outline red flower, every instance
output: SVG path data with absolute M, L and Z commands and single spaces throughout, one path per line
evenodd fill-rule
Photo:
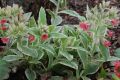
M 114 72 L 116 75 L 117 76 L 120 78 L 120 61 L 116 61 L 114 64 Z
M 8 29 L 6 26 L 2 26 L 0 29 L 4 31 Z
M 6 19 L 2 19 L 0 22 L 0 24 L 4 24 L 8 21 Z
M 44 41 L 48 39 L 48 34 L 42 34 L 41 36 L 41 40 Z
M 8 43 L 10 39 L 8 37 L 4 37 L 0 39 L 2 40 L 2 42 L 7 44 Z
M 111 42 L 109 41 L 104 41 L 103 44 L 106 48 L 107 47 L 111 46 Z
M 108 31 L 108 35 L 107 33 L 108 37 L 112 37 L 114 34 L 114 32 L 112 31 Z
M 31 44 L 35 39 L 35 36 L 33 35 L 29 35 L 28 39 Z
M 112 19 L 111 22 L 112 26 L 118 26 L 119 22 L 119 20 L 117 19 Z
M 81 29 L 83 29 L 83 31 L 88 31 L 88 30 L 90 26 L 88 23 L 84 22 L 80 22 L 80 23 L 79 25 Z

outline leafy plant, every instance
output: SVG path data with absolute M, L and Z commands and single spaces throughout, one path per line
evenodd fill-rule
M 2 60 L 0 60 L 0 79 L 3 80 L 8 78 L 9 76 L 10 69 L 9 68 L 9 64 L 6 62 Z
M 104 2 L 92 9 L 88 8 L 87 6 L 86 17 L 81 16 L 77 13 L 75 11 L 69 10 L 65 10 L 59 11 L 59 2 L 55 1 L 56 2 L 52 2 L 58 7 L 55 11 L 56 12 L 49 11 L 52 16 L 52 25 L 47 25 L 46 18 L 46 13 L 44 8 L 42 7 L 40 8 L 38 21 L 36 23 L 35 18 L 31 17 L 31 13 L 20 13 L 21 9 L 21 8 L 17 7 L 17 9 L 13 10 L 14 8 L 10 7 L 10 12 L 16 12 L 12 17 L 11 15 L 13 14 L 8 14 L 4 11 L 6 8 L 1 9 L 7 16 L 1 13 L 1 18 L 4 23 L 0 25 L 2 26 L 1 27 L 5 26 L 9 28 L 4 30 L 2 27 L 1 31 L 1 35 L 2 41 L 6 44 L 5 49 L 2 56 L 1 57 L 5 62 L 10 63 L 21 65 L 25 63 L 26 67 L 25 68 L 25 74 L 28 80 L 33 80 L 37 79 L 37 76 L 41 76 L 43 74 L 50 72 L 55 72 L 60 71 L 59 73 L 63 74 L 67 74 L 66 77 L 72 77 L 74 79 L 79 80 L 81 79 L 86 80 L 90 80 L 87 76 L 95 73 L 99 70 L 104 62 L 111 61 L 120 60 L 120 58 L 112 56 L 110 56 L 109 51 L 110 42 L 106 41 L 106 37 L 108 28 L 113 26 L 110 21 L 112 19 L 116 19 L 118 18 L 117 13 L 118 10 L 115 8 L 108 8 L 108 2 Z M 62 19 L 59 15 L 59 14 L 63 13 L 68 15 L 76 17 L 81 21 L 79 25 L 65 25 L 59 26 L 60 23 L 61 25 Z M 54 76 L 49 80 L 56 78 L 63 79 L 58 77 L 59 75 L 55 76 Z M 5 75 L 9 73 L 9 69 L 10 68 L 6 67 L 7 73 L 6 71 Z M 15 66 L 17 65 L 12 65 Z

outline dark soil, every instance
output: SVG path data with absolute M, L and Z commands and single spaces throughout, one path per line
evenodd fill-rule
M 25 70 L 23 69 L 19 69 L 19 71 L 18 69 L 16 73 L 10 73 L 9 77 L 10 78 L 6 80 L 27 80 L 26 76 L 25 75 Z

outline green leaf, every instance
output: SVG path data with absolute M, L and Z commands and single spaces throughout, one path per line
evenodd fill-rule
M 9 73 L 10 71 L 8 63 L 4 62 L 6 61 L 0 60 L 0 80 L 4 80 L 8 78 L 9 77 Z
M 54 25 L 58 25 L 62 23 L 62 18 L 59 16 L 54 16 L 56 17 L 51 19 L 51 23 Z
M 53 67 L 54 63 L 53 65 L 54 56 L 48 53 L 47 54 L 49 59 L 48 63 L 48 67 L 46 68 L 51 69 L 49 68 Z
M 89 50 L 88 52 L 85 48 L 81 47 L 75 47 L 81 51 L 86 52 L 88 54 L 89 54 Z
M 40 25 L 46 25 L 47 23 L 46 17 L 46 13 L 43 7 L 41 7 L 40 10 L 39 14 L 38 23 Z
M 68 25 L 70 26 L 66 25 L 65 24 L 63 31 L 64 29 L 64 34 L 70 35 L 75 37 L 77 32 L 76 31 L 74 28 L 76 28 L 72 25 L 73 26 Z
M 86 20 L 84 16 L 81 16 L 76 12 L 72 10 L 65 10 L 58 12 L 61 13 L 67 14 L 71 16 L 76 17 L 80 20 L 82 21 Z
M 53 32 L 53 33 L 57 33 L 61 31 L 62 30 L 62 26 L 56 26 Z
M 51 38 L 67 38 L 67 36 L 61 33 L 52 33 L 50 34 Z
M 56 26 L 52 25 L 51 24 L 48 28 L 49 33 L 54 32 Z
M 22 57 L 20 57 L 16 55 L 6 55 L 8 56 L 4 56 L 3 59 L 4 60 L 9 62 L 18 60 Z
M 25 74 L 28 80 L 35 80 L 36 79 L 36 75 L 35 71 L 34 71 L 30 69 L 26 69 L 25 72 Z
M 50 53 L 54 56 L 56 54 L 55 50 L 52 45 L 47 44 L 44 44 L 40 45 L 40 47 L 41 48 L 48 52 L 48 55 Z
M 21 57 L 23 57 L 23 54 L 19 51 L 15 49 L 11 49 L 9 50 L 18 56 Z
M 100 62 L 112 61 L 116 61 L 120 60 L 120 58 L 118 57 L 113 56 L 109 56 L 106 61 L 103 59 L 105 58 L 99 58 L 95 60 Z
M 73 55 L 72 55 L 65 51 L 60 51 L 59 54 L 63 56 L 70 61 L 73 60 Z
M 87 47 L 89 43 L 93 43 L 91 41 L 90 35 L 89 37 L 88 34 L 84 32 L 83 31 L 81 35 L 80 33 L 80 36 L 85 46 Z
M 107 60 L 110 56 L 109 51 L 108 47 L 107 49 L 103 44 L 100 44 L 99 47 L 102 53 L 104 60 L 107 61 Z
M 29 64 L 33 64 L 36 65 L 41 63 L 39 60 L 31 58 L 33 59 L 29 60 Z
M 40 49 L 36 52 L 38 52 L 38 60 L 41 60 L 43 58 L 44 54 L 44 52 Z
M 35 21 L 34 17 L 31 17 L 29 21 L 29 27 L 37 27 L 36 21 Z
M 92 61 L 91 60 L 84 70 L 84 73 L 85 75 L 92 74 L 96 73 L 98 71 L 102 64 L 98 62 Z
M 38 54 L 36 50 L 31 48 L 26 47 L 22 47 L 22 50 L 23 54 L 36 58 L 38 57 Z
M 120 60 L 120 58 L 118 57 L 111 56 L 109 57 L 108 57 L 107 61 L 115 61 Z
M 88 5 L 87 4 L 86 16 L 88 18 L 92 16 L 91 10 L 90 9 Z
M 77 49 L 78 56 L 79 56 L 82 62 L 84 68 L 86 68 L 87 65 L 89 60 L 88 61 L 89 57 L 88 59 L 88 54 L 87 54 L 85 49 L 80 47 L 80 48 Z
M 68 44 L 67 40 L 69 39 L 67 38 L 63 38 L 61 39 L 61 43 L 60 43 L 62 48 L 65 49 L 66 48 Z
M 40 29 L 37 27 L 31 27 L 33 28 L 29 28 L 29 33 L 34 35 L 39 36 L 40 34 Z
M 74 37 L 67 37 L 69 38 L 65 38 L 61 39 L 61 45 L 63 45 L 63 47 L 72 46 L 74 46 L 74 44 L 76 40 L 76 38 Z
M 55 18 L 55 16 L 56 14 L 52 11 L 50 9 L 46 9 L 46 11 L 50 14 L 51 18 Z
M 67 66 L 76 70 L 78 69 L 78 64 L 74 61 L 64 60 L 59 62 L 57 62 L 63 65 Z
M 17 42 L 17 47 L 19 51 L 20 51 L 25 55 L 30 56 L 36 58 L 38 57 L 38 54 L 36 49 L 34 49 L 24 46 L 22 46 L 18 43 Z
M 115 56 L 119 57 L 120 59 L 120 48 L 119 48 L 115 50 Z
M 30 11 L 29 13 L 26 13 L 22 16 L 24 16 L 25 21 L 28 21 L 30 18 L 32 14 Z

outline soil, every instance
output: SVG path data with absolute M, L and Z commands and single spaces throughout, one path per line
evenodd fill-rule
M 27 79 L 24 72 L 26 71 L 23 69 L 19 69 L 19 71 L 18 69 L 16 73 L 10 73 L 9 77 L 10 78 L 6 80 L 27 80 Z

